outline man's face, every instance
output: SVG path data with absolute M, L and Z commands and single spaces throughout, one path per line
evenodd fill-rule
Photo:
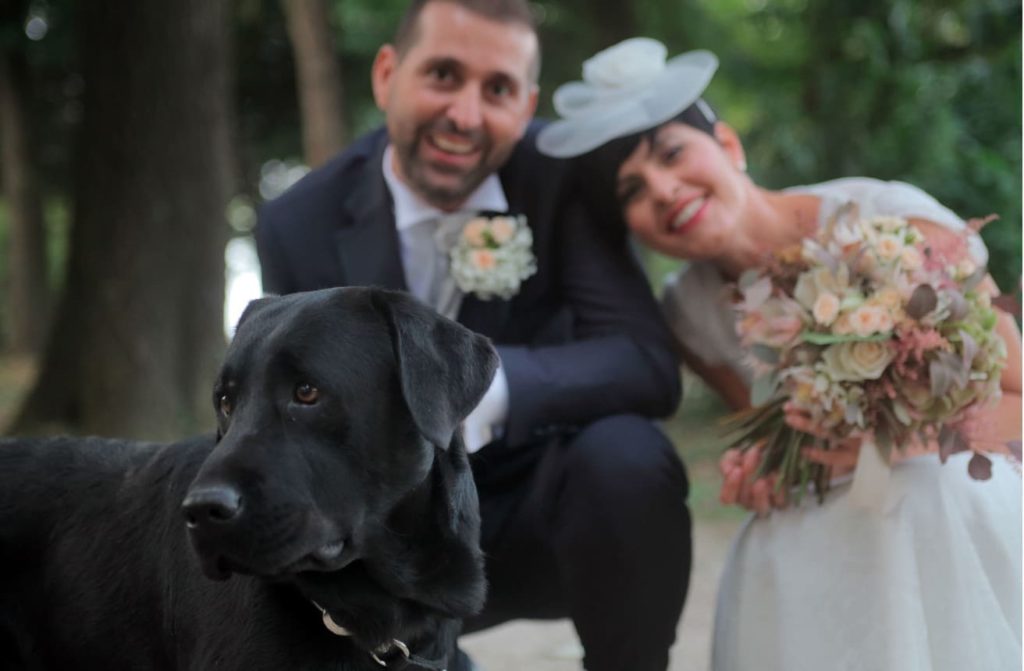
M 538 52 L 536 36 L 527 26 L 517 23 L 500 23 L 474 13 L 451 2 L 437 1 L 427 4 L 420 14 L 413 42 L 402 58 L 389 44 L 380 49 L 373 67 L 373 90 L 378 107 L 385 112 L 390 139 L 396 153 L 395 174 L 426 201 L 443 210 L 456 210 L 487 176 L 499 170 L 522 135 L 536 107 L 537 89 L 529 74 Z

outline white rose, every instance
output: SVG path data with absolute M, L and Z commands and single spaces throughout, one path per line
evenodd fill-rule
M 630 38 L 596 54 L 583 63 L 583 79 L 588 83 L 603 88 L 631 88 L 643 85 L 664 70 L 667 53 L 666 47 L 658 41 L 648 38 Z
M 958 264 L 956 270 L 958 279 L 966 278 L 973 274 L 977 270 L 977 266 L 970 258 L 963 258 Z
M 802 306 L 809 310 L 813 309 L 819 295 L 826 293 L 831 293 L 837 296 L 842 294 L 848 283 L 847 270 L 845 264 L 839 267 L 838 277 L 832 274 L 828 268 L 819 266 L 803 273 L 798 278 L 793 295 Z
M 856 381 L 879 378 L 894 357 L 895 351 L 885 342 L 866 342 L 860 341 L 840 343 L 829 347 L 822 354 L 823 372 L 835 381 Z

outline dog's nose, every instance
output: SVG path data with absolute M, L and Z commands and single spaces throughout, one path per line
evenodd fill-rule
M 201 526 L 229 523 L 235 519 L 241 510 L 242 504 L 241 496 L 237 490 L 228 486 L 211 486 L 189 492 L 182 504 L 182 511 L 189 528 L 197 528 Z

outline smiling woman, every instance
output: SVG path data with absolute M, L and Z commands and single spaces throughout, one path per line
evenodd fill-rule
M 771 511 L 784 503 L 786 491 L 772 485 L 786 470 L 770 463 L 758 472 L 760 450 L 728 451 L 720 463 L 723 503 L 741 503 L 762 513 L 743 528 L 724 569 L 715 628 L 713 662 L 715 671 L 845 668 L 855 659 L 857 668 L 953 671 L 962 668 L 1018 668 L 1021 660 L 1021 479 L 1013 464 L 997 456 L 987 483 L 970 480 L 965 466 L 971 451 L 951 457 L 957 464 L 942 466 L 936 452 L 913 455 L 912 444 L 893 447 L 908 454 L 894 465 L 874 503 L 884 510 L 863 510 L 848 481 L 834 482 L 823 504 Z M 554 155 L 579 157 L 581 168 L 614 191 L 625 224 L 648 246 L 691 263 L 668 283 L 664 306 L 686 361 L 738 409 L 750 405 L 756 350 L 737 336 L 733 299 L 736 281 L 744 271 L 770 266 L 769 254 L 808 249 L 807 237 L 831 232 L 844 217 L 910 220 L 937 250 L 944 240 L 955 239 L 960 253 L 949 261 L 977 268 L 988 256 L 974 229 L 926 193 L 908 184 L 853 177 L 777 191 L 761 188 L 746 175 L 745 154 L 735 131 L 711 115 L 699 98 L 717 64 L 713 57 L 696 60 L 701 67 L 685 71 L 646 38 L 635 38 L 610 49 L 584 65 L 584 81 L 566 84 L 555 95 L 555 105 L 565 118 L 542 131 L 537 146 Z M 974 432 L 976 442 L 1020 438 L 1021 407 L 1020 334 L 1011 318 L 1003 314 L 996 329 L 1011 363 L 1001 372 L 988 370 L 976 384 L 1002 387 L 1002 401 L 980 412 L 979 425 L 1008 428 L 1000 437 Z M 813 387 L 838 384 L 856 367 L 865 378 L 887 364 L 900 340 L 894 335 L 881 342 L 850 343 L 834 350 L 847 358 L 812 368 Z M 857 444 L 852 451 L 814 451 L 805 458 L 832 468 L 842 456 L 858 463 Z M 885 321 L 880 308 L 866 307 L 864 332 L 893 328 L 905 315 Z M 782 313 L 759 326 L 800 331 L 803 321 Z M 821 412 L 848 413 L 852 402 L 824 404 Z M 869 422 L 855 438 L 871 441 L 876 425 Z M 979 300 L 987 303 L 993 285 L 982 282 Z M 622 59 L 629 68 L 588 67 Z M 842 300 L 865 303 L 867 299 L 852 290 Z M 802 431 L 796 418 L 784 418 L 792 430 Z M 851 392 L 873 393 L 866 382 Z M 829 305 L 813 306 L 827 317 Z M 823 435 L 832 444 L 841 436 Z M 591 189 L 599 197 L 610 189 Z

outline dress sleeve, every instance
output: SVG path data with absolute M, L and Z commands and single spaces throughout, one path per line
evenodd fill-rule
M 710 366 L 730 366 L 743 380 L 750 381 L 751 373 L 743 364 L 744 356 L 735 331 L 735 317 L 729 306 L 725 292 L 727 288 L 719 273 L 709 264 L 693 262 L 667 277 L 664 285 L 661 304 L 664 315 L 677 341 L 691 354 Z
M 884 183 L 884 188 L 879 189 L 872 200 L 872 209 L 875 213 L 927 220 L 956 231 L 964 230 L 967 226 L 963 219 L 921 189 L 903 182 L 892 181 Z M 968 240 L 969 252 L 976 263 L 983 265 L 988 262 L 988 251 L 979 235 L 972 233 Z

